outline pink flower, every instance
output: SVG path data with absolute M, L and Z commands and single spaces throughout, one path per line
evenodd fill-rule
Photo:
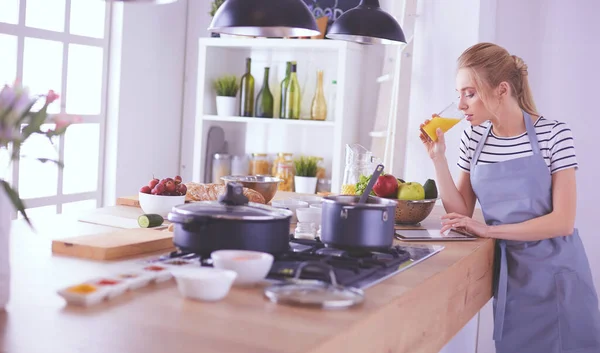
M 72 124 L 75 123 L 79 123 L 82 121 L 81 117 L 77 116 L 56 115 L 54 116 L 53 116 L 51 120 L 56 126 L 55 130 L 57 131 L 67 127 Z
M 48 105 L 52 103 L 57 99 L 61 97 L 52 90 L 49 90 L 46 96 L 46 104 Z

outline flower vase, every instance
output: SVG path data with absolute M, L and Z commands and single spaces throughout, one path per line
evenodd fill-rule
M 9 252 L 10 254 L 9 240 L 11 224 L 11 213 L 13 209 L 12 205 L 4 190 L 0 190 L 0 311 L 4 310 L 9 300 L 10 288 L 10 265 Z

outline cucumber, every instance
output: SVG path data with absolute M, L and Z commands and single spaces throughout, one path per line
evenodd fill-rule
M 163 224 L 164 220 L 164 219 L 161 215 L 155 214 L 143 214 L 138 217 L 138 223 L 140 227 L 145 228 L 150 228 L 159 226 Z

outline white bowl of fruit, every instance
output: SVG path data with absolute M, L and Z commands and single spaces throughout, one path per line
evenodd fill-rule
M 184 204 L 187 191 L 186 185 L 182 183 L 182 179 L 179 175 L 174 178 L 169 178 L 161 179 L 153 178 L 148 184 L 140 188 L 139 193 L 139 204 L 145 214 L 157 214 L 166 217 L 173 207 L 179 205 Z

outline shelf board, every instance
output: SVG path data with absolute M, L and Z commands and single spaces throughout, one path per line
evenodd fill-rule
M 324 127 L 334 127 L 334 121 L 325 121 L 303 120 L 296 120 L 273 118 L 242 117 L 238 116 L 226 116 L 208 115 L 204 115 L 202 120 L 209 121 L 236 122 L 241 123 L 263 124 L 278 125 L 301 126 Z
M 256 38 L 199 38 L 199 44 L 211 47 L 240 48 L 251 48 L 274 49 L 307 49 L 330 50 L 346 49 L 357 50 L 362 50 L 366 45 L 346 41 L 325 39 L 314 39 L 316 40 L 306 39 Z

